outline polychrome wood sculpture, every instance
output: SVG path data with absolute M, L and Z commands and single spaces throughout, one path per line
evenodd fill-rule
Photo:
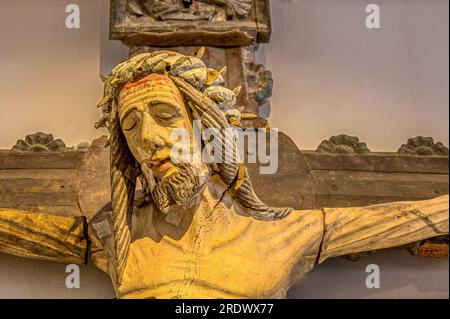
M 97 126 L 107 126 L 110 132 L 112 215 L 105 211 L 93 218 L 88 239 L 83 236 L 86 226 L 81 217 L 57 217 L 44 213 L 36 214 L 10 210 L 0 210 L 0 251 L 27 257 L 76 262 L 84 259 L 87 239 L 91 241 L 93 252 L 101 246 L 107 258 L 106 266 L 95 263 L 110 274 L 118 297 L 123 298 L 283 298 L 291 285 L 319 263 L 330 257 L 398 246 L 425 239 L 448 234 L 448 195 L 422 201 L 385 203 L 371 206 L 308 210 L 268 207 L 255 195 L 246 167 L 236 162 L 218 161 L 214 163 L 184 161 L 173 158 L 171 151 L 176 142 L 172 134 L 175 129 L 183 129 L 193 135 L 193 120 L 198 120 L 204 128 L 225 129 L 239 124 L 242 115 L 234 106 L 239 89 L 231 90 L 225 87 L 221 72 L 206 67 L 201 59 L 202 49 L 195 57 L 169 51 L 157 51 L 138 55 L 118 65 L 105 80 L 104 97 L 100 103 L 103 115 Z M 190 150 L 205 142 L 191 138 L 183 146 Z M 142 194 L 134 200 L 138 180 L 142 186 Z M 224 135 L 220 142 L 225 145 L 236 143 Z

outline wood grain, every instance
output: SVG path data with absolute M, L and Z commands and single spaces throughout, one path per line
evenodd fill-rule
M 320 260 L 321 263 L 327 258 L 332 257 L 399 246 L 429 238 L 448 234 L 449 228 L 448 220 L 449 216 L 449 196 L 445 195 L 431 200 L 408 202 L 389 203 L 358 208 L 354 207 L 323 209 L 325 233 L 322 245 Z
M 82 217 L 66 217 L 49 214 L 41 213 L 32 214 L 16 210 L 6 209 L 0 209 L 0 252 L 22 257 L 70 263 L 86 264 L 87 240 L 85 233 L 85 219 Z
M 307 160 L 312 170 L 331 170 L 380 172 L 395 173 L 412 173 L 435 174 L 449 174 L 449 157 L 406 155 L 401 155 L 394 153 L 371 153 L 366 155 L 352 154 L 325 154 L 312 151 L 302 151 Z
M 28 152 L 0 151 L 0 170 L 5 169 L 72 169 L 77 168 L 79 162 L 84 153 L 83 151 L 63 152 L 35 153 Z

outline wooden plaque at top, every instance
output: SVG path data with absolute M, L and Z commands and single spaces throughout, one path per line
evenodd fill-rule
M 111 0 L 110 29 L 110 38 L 122 41 L 129 46 L 149 45 L 161 47 L 166 46 L 244 46 L 259 43 L 265 43 L 269 41 L 271 32 L 269 0 Z

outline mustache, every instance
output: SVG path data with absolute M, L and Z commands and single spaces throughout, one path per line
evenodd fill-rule
M 200 165 L 189 163 L 172 163 L 175 167 L 179 168 L 179 173 L 172 178 L 173 180 L 177 181 L 177 179 L 180 174 L 185 177 L 190 176 L 191 180 L 194 180 L 198 187 L 202 185 L 206 182 L 209 172 L 208 170 L 203 173 L 201 173 Z M 142 174 L 141 178 L 141 182 L 143 186 L 143 190 L 148 194 L 152 193 L 157 185 L 162 183 L 162 181 L 158 181 L 154 174 L 152 170 L 152 166 L 148 164 L 151 162 L 145 162 L 141 164 L 141 170 Z
M 196 168 L 188 164 L 176 165 L 180 169 L 161 181 L 155 181 L 155 182 L 152 188 L 145 191 L 152 196 L 151 197 L 159 210 L 164 214 L 168 214 L 172 208 L 176 206 L 184 208 L 191 207 L 200 188 L 200 180 Z M 145 172 L 143 171 L 145 179 L 149 179 Z

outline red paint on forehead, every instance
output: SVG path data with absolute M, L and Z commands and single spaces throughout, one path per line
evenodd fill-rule
M 133 82 L 129 82 L 124 85 L 121 91 L 125 91 L 134 87 L 141 85 L 153 83 L 152 84 L 170 85 L 172 86 L 174 85 L 171 79 L 166 75 L 158 74 L 154 73 L 144 77 L 137 81 Z
M 145 94 L 146 98 L 154 99 L 158 98 L 156 94 L 151 95 L 151 91 L 159 92 L 159 97 L 163 96 L 172 100 L 175 105 L 183 105 L 184 103 L 182 96 L 174 82 L 170 78 L 168 75 L 165 75 L 153 73 L 142 78 L 137 81 L 133 82 L 129 82 L 124 85 L 120 91 L 119 96 L 120 104 L 134 99 L 145 92 L 143 90 L 150 89 Z

